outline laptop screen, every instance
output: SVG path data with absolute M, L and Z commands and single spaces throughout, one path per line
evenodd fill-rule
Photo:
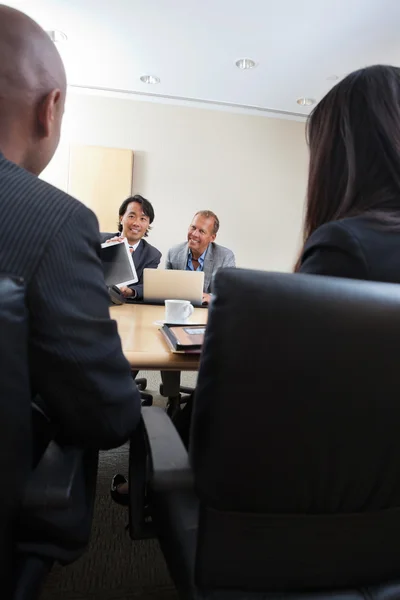
M 144 285 L 144 301 L 154 303 L 163 303 L 167 299 L 175 299 L 188 300 L 195 306 L 201 306 L 202 300 L 204 281 L 204 272 L 195 271 L 152 269 L 144 269 L 143 277 Z

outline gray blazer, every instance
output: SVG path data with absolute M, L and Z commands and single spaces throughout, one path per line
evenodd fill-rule
M 213 276 L 218 269 L 222 267 L 235 267 L 235 257 L 232 251 L 227 248 L 212 242 L 208 247 L 204 262 L 204 293 L 211 293 L 212 289 L 212 280 Z M 188 258 L 188 244 L 185 242 L 171 248 L 168 252 L 166 262 L 166 269 L 181 270 L 186 270 Z

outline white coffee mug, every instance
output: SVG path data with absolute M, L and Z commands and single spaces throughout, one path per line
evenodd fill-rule
M 194 308 L 192 304 L 187 300 L 183 300 L 169 299 L 165 301 L 165 319 L 166 323 L 176 323 L 183 324 L 188 322 L 189 317 L 193 314 Z

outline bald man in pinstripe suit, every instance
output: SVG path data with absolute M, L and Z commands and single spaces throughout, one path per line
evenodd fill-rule
M 0 272 L 22 277 L 25 283 L 30 325 L 29 360 L 33 396 L 39 395 L 46 412 L 59 437 L 67 443 L 95 449 L 115 447 L 125 442 L 136 427 L 140 416 L 140 396 L 130 372 L 130 367 L 123 355 L 115 322 L 109 318 L 109 300 L 100 259 L 100 238 L 97 220 L 93 213 L 77 200 L 37 178 L 52 157 L 58 144 L 66 92 L 66 77 L 60 56 L 46 33 L 33 21 L 18 11 L 0 4 Z

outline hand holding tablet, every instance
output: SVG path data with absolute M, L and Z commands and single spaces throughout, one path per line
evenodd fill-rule
M 115 285 L 119 288 L 133 284 L 138 282 L 138 279 L 127 240 L 125 238 L 115 237 L 101 245 L 101 258 L 103 265 L 105 280 L 108 287 Z

